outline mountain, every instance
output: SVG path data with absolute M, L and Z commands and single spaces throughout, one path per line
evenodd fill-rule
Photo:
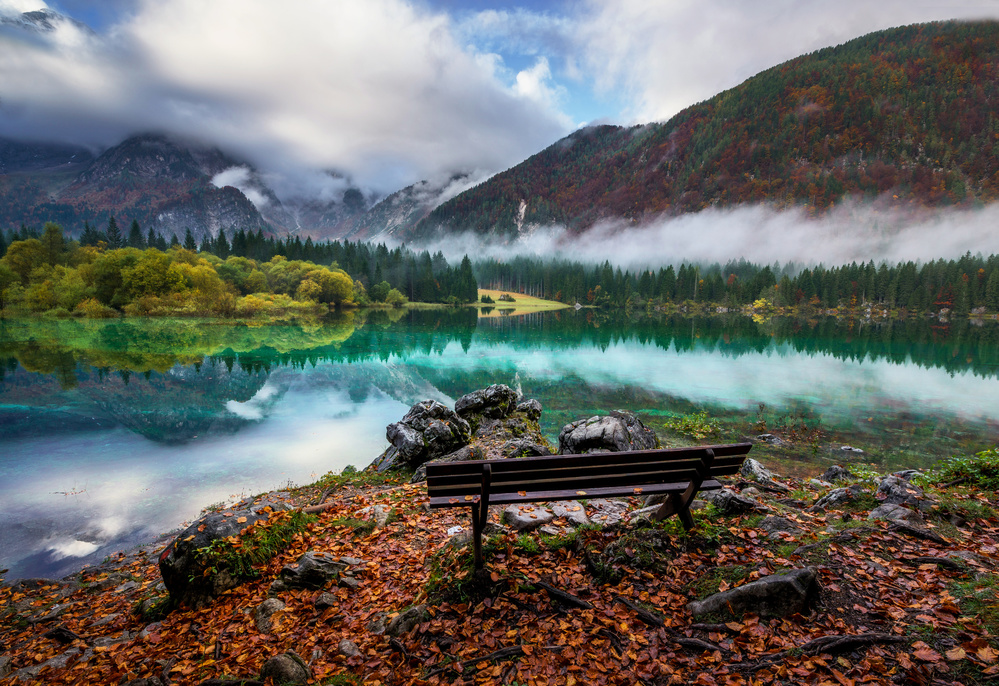
M 438 206 L 404 236 L 418 240 L 457 230 L 515 236 L 542 225 L 558 224 L 580 232 L 605 219 L 638 222 L 720 206 L 764 202 L 780 208 L 803 205 L 819 213 L 848 197 L 881 198 L 885 203 L 918 206 L 967 205 L 990 202 L 999 196 L 999 22 L 933 23 L 886 30 L 788 61 L 754 76 L 738 86 L 688 108 L 666 122 L 633 127 L 599 126 L 577 131 L 520 164 Z

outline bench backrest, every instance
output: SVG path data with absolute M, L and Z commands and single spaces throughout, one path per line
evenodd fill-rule
M 565 495 L 564 491 L 596 494 L 654 485 L 689 482 L 696 474 L 711 448 L 715 456 L 704 480 L 737 473 L 751 447 L 751 443 L 734 444 L 655 450 L 449 462 L 426 463 L 428 491 L 434 506 L 445 506 L 440 499 L 447 499 L 451 505 L 466 504 L 465 497 L 481 494 L 483 465 L 489 464 L 491 469 L 490 493 L 521 494 L 513 500 L 536 500 L 548 494 L 554 499 Z

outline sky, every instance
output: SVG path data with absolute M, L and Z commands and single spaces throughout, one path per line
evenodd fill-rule
M 885 28 L 930 20 L 999 18 L 999 1 L 840 0 L 603 0 L 498 2 L 463 0 L 109 0 L 0 0 L 0 19 L 46 8 L 81 22 L 57 22 L 53 32 L 27 31 L 10 23 L 0 24 L 0 137 L 80 143 L 99 151 L 136 132 L 159 131 L 212 143 L 256 166 L 281 195 L 319 191 L 333 172 L 372 192 L 387 193 L 422 179 L 443 178 L 456 170 L 482 175 L 508 168 L 581 126 L 599 123 L 632 124 L 666 120 L 681 110 L 789 58 Z

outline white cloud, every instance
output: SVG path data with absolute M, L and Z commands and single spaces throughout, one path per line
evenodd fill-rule
M 360 184 L 390 191 L 433 173 L 462 168 L 503 168 L 517 162 L 567 132 L 563 121 L 550 109 L 552 88 L 539 79 L 533 92 L 521 92 L 498 79 L 495 67 L 455 41 L 451 19 L 400 0 L 333 1 L 307 0 L 278 4 L 264 0 L 143 0 L 134 13 L 103 37 L 49 34 L 45 43 L 0 36 L 0 125 L 8 135 L 65 139 L 106 146 L 137 130 L 159 129 L 203 139 L 237 152 L 267 170 L 334 169 L 350 175 Z
M 46 4 L 37 0 L 0 0 L 0 16 L 12 16 L 19 15 L 25 12 L 48 9 Z
M 725 0 L 613 0 L 590 0 L 580 16 L 577 35 L 580 57 L 600 90 L 627 90 L 632 103 L 630 111 L 621 113 L 622 119 L 642 122 L 664 120 L 688 106 L 708 98 L 765 69 L 808 52 L 841 43 L 874 31 L 913 23 L 951 19 L 974 19 L 999 16 L 999 1 L 990 0 L 971 3 L 955 0 L 919 4 L 906 0 L 819 2 L 797 2 L 790 0 L 742 3 Z
M 211 182 L 215 186 L 221 188 L 227 186 L 235 187 L 241 191 L 245 197 L 251 201 L 258 210 L 268 206 L 269 199 L 254 181 L 250 167 L 244 166 L 234 166 L 220 172 L 213 177 Z

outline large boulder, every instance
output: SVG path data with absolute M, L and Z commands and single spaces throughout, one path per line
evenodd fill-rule
M 458 415 L 471 422 L 475 415 L 497 419 L 505 417 L 512 413 L 517 407 L 518 393 L 504 384 L 494 384 L 486 388 L 464 395 L 455 402 L 455 410 Z
M 426 462 L 446 455 L 468 444 L 471 438 L 471 430 L 468 422 L 444 405 L 434 400 L 425 400 L 413 405 L 401 421 L 388 425 L 385 435 L 391 446 L 372 463 L 380 471 L 393 468 L 408 467 L 415 468 Z
M 447 462 L 477 460 L 485 459 L 485 454 L 481 448 L 477 446 L 467 445 L 445 456 L 428 461 L 436 463 L 441 462 Z M 427 477 L 426 472 L 426 461 L 416 469 L 409 483 L 420 483 L 426 481 Z
M 359 568 L 364 562 L 355 558 L 337 557 L 325 552 L 307 551 L 296 562 L 283 566 L 278 578 L 270 585 L 270 592 L 275 593 L 293 589 L 303 589 L 318 590 L 322 589 L 332 582 L 339 581 L 341 577 L 353 573 L 350 568 Z
M 244 529 L 257 522 L 267 520 L 274 512 L 289 509 L 288 504 L 275 500 L 266 500 L 223 511 L 209 512 L 185 529 L 168 545 L 159 557 L 159 568 L 165 585 L 173 603 L 188 606 L 197 609 L 207 604 L 220 594 L 239 585 L 244 580 L 223 569 L 215 568 L 204 552 L 213 542 L 239 535 Z
M 897 475 L 892 475 L 881 479 L 876 492 L 874 496 L 884 504 L 905 505 L 917 508 L 923 511 L 928 511 L 932 509 L 932 502 L 926 498 L 924 492 L 907 479 Z
M 293 651 L 287 651 L 286 653 L 274 656 L 266 661 L 261 671 L 261 679 L 267 682 L 284 686 L 290 686 L 308 683 L 312 678 L 312 673 L 304 659 Z
M 615 411 L 606 416 L 596 416 L 565 425 L 560 432 L 558 454 L 576 454 L 656 449 L 661 447 L 658 437 L 632 414 Z
M 748 612 L 767 617 L 782 617 L 796 613 L 806 613 L 818 598 L 819 588 L 815 571 L 809 568 L 803 568 L 780 574 L 771 575 L 729 590 L 690 603 L 686 606 L 696 618 L 710 613 L 739 618 Z

